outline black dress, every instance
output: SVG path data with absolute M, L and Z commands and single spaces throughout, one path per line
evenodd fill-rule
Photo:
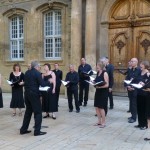
M 0 87 L 0 108 L 3 108 L 3 100 L 2 93 L 2 89 Z
M 94 107 L 97 107 L 103 109 L 107 107 L 108 93 L 108 91 L 109 93 L 108 88 L 98 88 L 100 89 L 96 89 L 94 101 Z M 99 77 L 98 74 L 95 79 L 95 82 L 104 81 L 105 81 L 104 78 L 104 73 L 107 71 L 102 71 L 102 72 Z
M 45 112 L 58 112 L 58 106 L 56 98 L 56 95 L 52 93 L 53 88 L 53 84 L 51 84 L 50 89 L 48 91 L 44 91 L 40 92 L 42 93 L 42 111 Z M 48 76 L 44 76 L 44 81 L 49 81 L 47 80 L 53 77 L 50 75 L 46 75 Z
M 23 108 L 25 107 L 24 103 L 23 92 L 23 86 L 18 84 L 14 84 L 14 86 L 12 86 L 12 97 L 10 105 L 10 108 Z M 22 73 L 21 72 L 20 76 L 15 76 L 13 73 L 12 71 L 10 74 L 9 80 L 13 82 L 19 81 L 18 82 L 24 81 L 24 74 Z

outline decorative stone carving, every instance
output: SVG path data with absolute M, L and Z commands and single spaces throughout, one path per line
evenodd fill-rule
M 144 49 L 145 53 L 146 56 L 148 49 L 150 45 L 150 41 L 147 39 L 145 39 L 140 43 Z
M 114 45 L 116 45 L 119 51 L 119 54 L 121 54 L 122 47 L 123 48 L 126 44 L 121 40 L 120 40 Z

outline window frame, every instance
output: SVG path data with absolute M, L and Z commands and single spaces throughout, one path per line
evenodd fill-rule
M 24 60 L 25 55 L 24 48 L 24 17 L 21 15 L 14 15 L 16 16 L 12 16 L 9 21 L 9 24 L 10 28 L 9 26 L 10 31 L 9 32 L 9 36 L 10 38 L 9 37 L 10 49 L 10 59 L 13 60 L 19 60 L 17 61 L 22 60 Z M 17 18 L 17 38 L 13 38 L 13 32 L 12 34 L 13 30 L 13 25 L 12 25 L 14 17 L 15 18 Z M 17 43 L 17 54 L 14 52 L 13 53 L 14 49 L 13 51 L 13 45 L 12 43 L 13 41 Z M 19 31 L 21 30 L 20 26 L 22 26 L 22 32 Z M 21 20 L 22 24 L 20 24 L 20 18 L 21 16 Z M 18 57 L 14 57 L 14 55 L 18 55 L 16 56 Z M 20 34 L 22 34 L 21 38 L 20 35 Z M 19 43 L 22 42 L 22 44 Z M 22 50 L 20 48 L 22 47 Z M 22 53 L 20 52 L 22 51 Z M 21 56 L 22 55 L 22 58 Z
M 46 12 L 42 15 L 44 15 L 44 40 L 43 38 L 44 42 L 44 59 L 49 60 L 61 60 L 62 58 L 62 10 L 60 9 L 52 9 L 54 10 L 50 10 Z M 46 35 L 46 16 L 49 12 L 50 14 L 52 11 L 52 18 L 53 22 L 52 25 L 53 29 L 52 27 L 52 33 L 53 31 L 52 35 Z M 47 54 L 46 49 L 46 39 L 52 39 L 52 57 L 47 57 L 46 54 L 47 56 L 46 52 Z M 61 17 L 60 24 L 60 29 L 59 29 L 61 33 L 59 34 L 55 34 L 56 30 L 55 31 L 56 24 L 56 20 L 54 19 L 56 19 L 55 15 L 57 11 L 58 12 L 60 13 L 60 19 Z M 56 56 L 56 44 L 55 39 L 59 39 L 58 40 L 60 39 L 60 51 L 58 52 L 57 53 L 61 56 L 57 57 Z M 48 44 L 50 44 L 49 42 Z M 49 51 L 48 53 L 50 53 Z

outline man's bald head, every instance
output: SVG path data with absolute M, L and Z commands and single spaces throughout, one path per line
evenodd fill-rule
M 138 59 L 136 58 L 132 58 L 130 62 L 131 62 L 131 66 L 134 68 L 137 67 L 138 63 Z

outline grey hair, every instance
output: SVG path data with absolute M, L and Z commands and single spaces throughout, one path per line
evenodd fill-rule
M 39 67 L 40 65 L 38 61 L 32 61 L 31 64 L 31 68 Z

